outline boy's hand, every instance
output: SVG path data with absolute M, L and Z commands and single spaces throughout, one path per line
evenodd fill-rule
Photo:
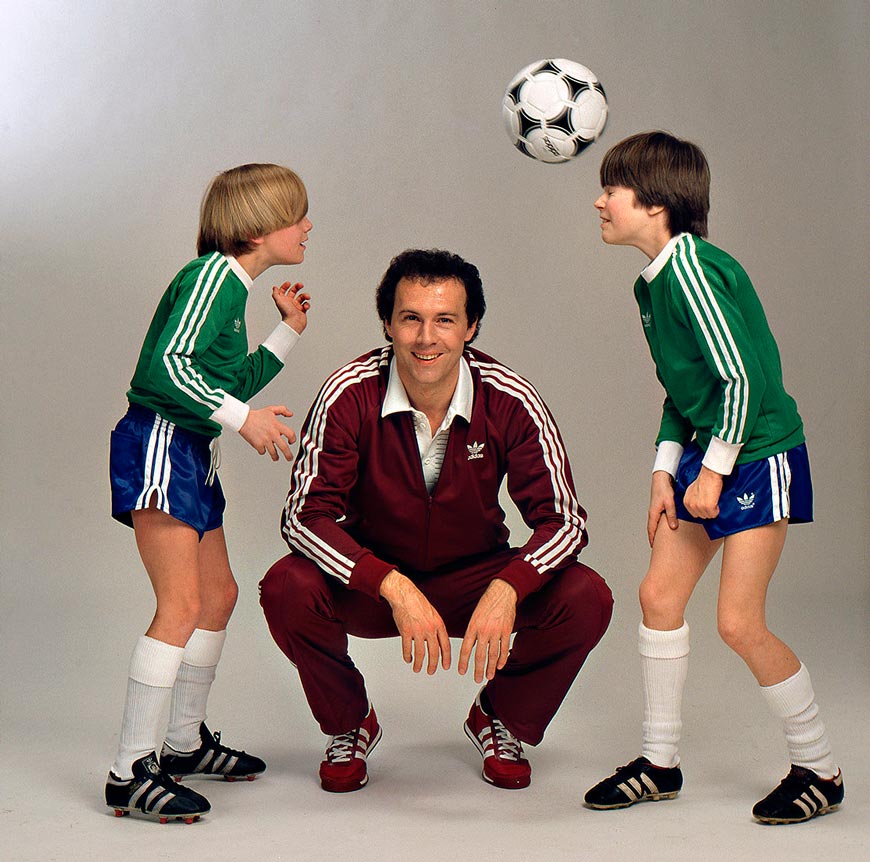
M 273 406 L 249 411 L 248 417 L 239 432 L 242 437 L 261 454 L 268 454 L 274 462 L 279 460 L 279 451 L 289 461 L 293 456 L 289 445 L 296 441 L 296 436 L 293 430 L 278 420 L 277 416 L 284 416 L 289 417 L 293 415 L 285 406 Z
M 283 321 L 301 336 L 307 325 L 307 312 L 310 307 L 310 295 L 302 292 L 304 286 L 300 283 L 291 284 L 286 282 L 279 286 L 272 286 L 272 298 L 281 315 Z
M 666 471 L 659 470 L 654 472 L 652 478 L 647 528 L 649 544 L 652 548 L 661 517 L 665 515 L 669 528 L 675 531 L 678 527 L 678 521 L 674 502 L 673 479 Z
M 697 518 L 710 519 L 717 517 L 719 513 L 718 501 L 721 494 L 723 479 L 722 475 L 702 466 L 697 479 L 689 485 L 686 491 L 683 502 L 688 512 Z

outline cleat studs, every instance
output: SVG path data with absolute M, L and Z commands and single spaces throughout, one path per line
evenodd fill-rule
M 125 812 L 119 809 L 115 809 L 114 812 L 114 816 L 117 817 L 122 817 L 129 812 Z
M 184 817 L 184 822 L 189 825 L 195 822 L 197 818 L 193 817 L 186 817 L 185 819 Z
M 166 824 L 168 822 L 168 818 L 166 817 L 161 816 L 158 821 L 162 824 Z
M 247 776 L 247 781 L 253 781 L 256 779 L 256 775 L 251 775 Z
M 224 779 L 229 782 L 233 782 L 237 781 L 235 776 L 226 775 L 225 774 Z

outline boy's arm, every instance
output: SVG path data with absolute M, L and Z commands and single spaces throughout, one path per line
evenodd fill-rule
M 193 414 L 239 432 L 249 417 L 248 400 L 272 380 L 283 367 L 283 360 L 298 340 L 298 334 L 282 322 L 254 352 L 244 357 L 232 377 L 220 377 L 202 363 L 201 358 L 221 333 L 231 327 L 244 338 L 244 295 L 242 286 L 234 284 L 228 268 L 217 266 L 193 273 L 189 284 L 180 283 L 174 302 L 155 344 L 150 363 L 149 375 L 154 385 Z
M 766 383 L 763 370 L 735 296 L 733 285 L 726 283 L 726 275 L 715 267 L 702 265 L 688 243 L 673 259 L 677 278 L 672 295 L 673 301 L 681 305 L 686 322 L 691 328 L 710 371 L 719 381 L 720 396 L 712 428 L 712 437 L 702 463 L 710 470 L 723 475 L 730 474 L 742 447 L 756 421 Z

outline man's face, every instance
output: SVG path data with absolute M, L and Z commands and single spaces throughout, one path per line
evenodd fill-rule
M 398 372 L 412 404 L 419 409 L 426 409 L 423 402 L 442 401 L 445 408 L 452 397 L 458 378 L 458 367 L 465 345 L 474 335 L 476 322 L 468 322 L 465 309 L 466 293 L 463 283 L 455 278 L 434 282 L 423 282 L 402 278 L 397 285 L 392 316 L 385 329 L 392 339 Z M 415 397 L 421 401 L 419 405 L 415 403 Z

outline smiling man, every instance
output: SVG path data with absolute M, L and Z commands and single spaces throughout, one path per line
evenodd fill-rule
M 576 559 L 586 542 L 585 513 L 577 500 L 566 452 L 554 419 L 534 388 L 515 372 L 470 345 L 478 333 L 486 307 L 478 269 L 456 255 L 440 250 L 407 250 L 393 259 L 377 290 L 377 308 L 389 343 L 349 363 L 326 379 L 304 423 L 281 528 L 292 553 L 275 563 L 261 583 L 261 602 L 275 642 L 297 668 L 311 711 L 330 741 L 319 770 L 322 788 L 336 793 L 356 790 L 368 783 L 367 758 L 382 734 L 361 675 L 348 655 L 348 634 L 365 638 L 401 637 L 403 659 L 417 672 L 451 668 L 451 637 L 462 638 L 457 665 L 460 675 L 472 667 L 475 680 L 485 684 L 472 705 L 463 729 L 483 757 L 483 779 L 500 788 L 521 788 L 529 785 L 531 770 L 521 743 L 538 744 L 587 656 L 606 630 L 612 611 L 611 593 L 600 576 Z M 505 478 L 510 496 L 533 533 L 521 547 L 511 547 L 498 492 Z

